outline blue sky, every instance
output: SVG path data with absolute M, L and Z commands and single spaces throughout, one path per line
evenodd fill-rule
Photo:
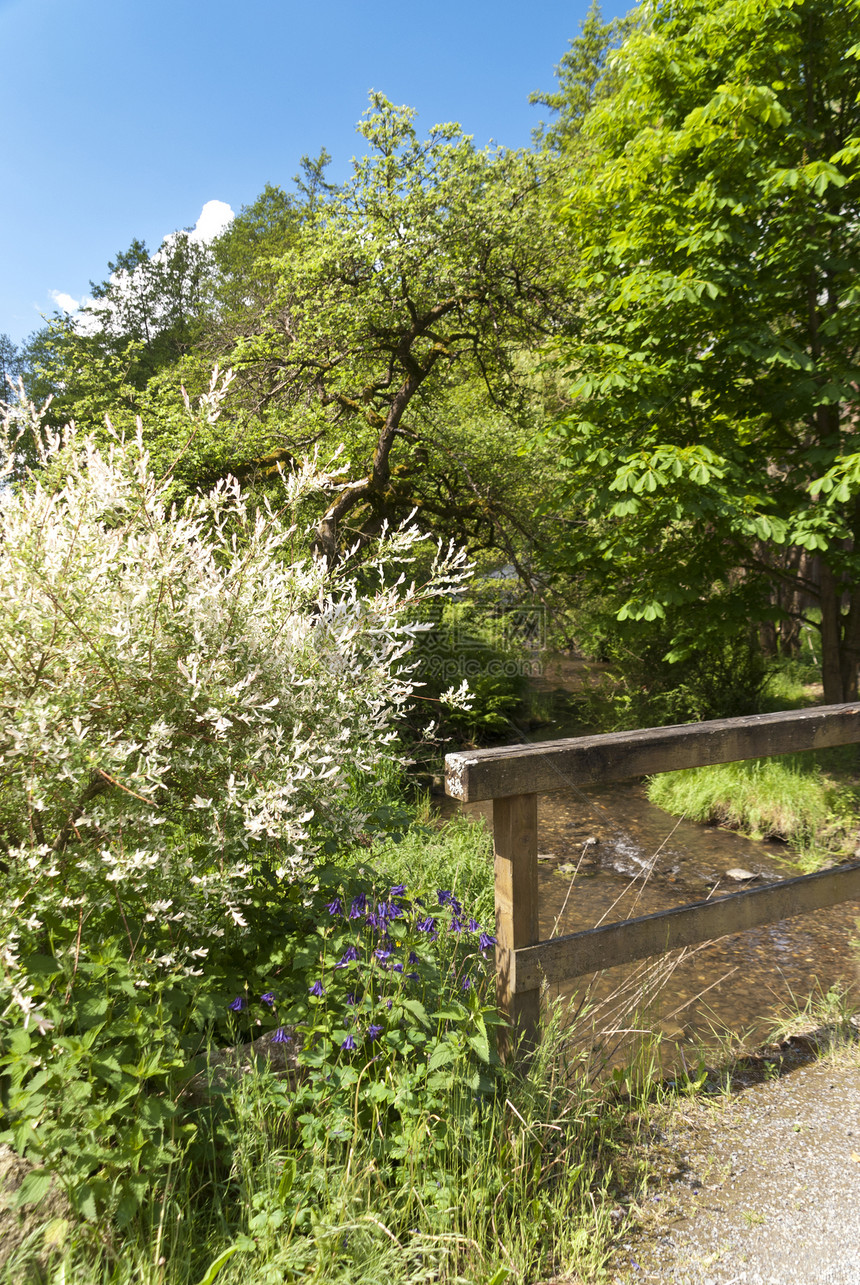
M 530 91 L 553 87 L 553 68 L 579 29 L 589 1 L 437 0 L 432 4 L 380 3 L 376 0 L 247 0 L 243 5 L 219 0 L 0 0 L 0 118 L 5 123 L 0 164 L 4 194 L 0 206 L 0 329 L 18 342 L 41 324 L 40 314 L 54 311 L 56 292 L 78 298 L 106 274 L 107 261 L 140 236 L 153 252 L 168 232 L 195 224 L 205 203 L 221 200 L 237 211 L 269 182 L 288 186 L 303 153 L 315 154 L 325 145 L 333 157 L 330 177 L 343 179 L 360 142 L 354 130 L 372 88 L 419 110 L 418 129 L 455 119 L 480 143 L 526 146 L 542 110 L 527 104 Z M 629 6 L 606 0 L 604 16 L 620 14 Z

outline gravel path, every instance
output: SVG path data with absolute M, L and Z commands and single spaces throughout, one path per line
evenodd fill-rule
M 790 1073 L 708 1104 L 692 1100 L 671 1110 L 650 1143 L 666 1164 L 665 1181 L 633 1211 L 610 1277 L 617 1282 L 665 1282 L 672 1285 L 860 1285 L 860 1057 L 853 1051 L 797 1068 Z

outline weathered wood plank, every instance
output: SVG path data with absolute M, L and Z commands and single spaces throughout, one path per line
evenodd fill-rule
M 803 876 L 709 900 L 549 940 L 515 952 L 509 986 L 530 990 L 544 978 L 551 984 L 560 984 L 582 975 L 717 938 L 851 900 L 860 900 L 860 862 L 808 876 Z
M 515 795 L 548 792 L 585 784 L 620 780 L 634 776 L 810 749 L 860 742 L 860 702 L 701 723 L 566 739 L 530 745 L 515 745 L 471 752 L 452 753 L 446 756 L 446 793 L 466 803 Z
M 540 1009 L 540 978 L 530 987 L 513 987 L 513 962 L 517 949 L 539 942 L 537 835 L 537 800 L 534 794 L 496 799 L 493 809 L 495 884 L 497 1002 L 512 1024 L 512 1031 L 500 1033 L 500 1054 L 505 1060 L 511 1055 L 520 1037 L 527 1046 L 536 1043 Z

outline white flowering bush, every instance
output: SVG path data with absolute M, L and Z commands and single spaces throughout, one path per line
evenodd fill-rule
M 203 959 L 213 939 L 231 925 L 242 927 L 256 885 L 301 881 L 316 858 L 355 837 L 363 825 L 362 793 L 386 761 L 396 758 L 396 721 L 413 692 L 406 658 L 416 631 L 408 616 L 420 598 L 455 591 L 465 574 L 460 555 L 440 550 L 428 584 L 417 586 L 405 577 L 418 535 L 405 529 L 384 532 L 373 557 L 362 559 L 360 593 L 349 556 L 334 570 L 315 554 L 295 517 L 303 497 L 333 480 L 311 463 L 284 481 L 284 507 L 253 506 L 232 478 L 177 511 L 170 505 L 170 478 L 154 476 L 141 437 L 104 444 L 69 427 L 62 434 L 44 433 L 33 409 L 7 407 L 0 432 L 4 484 L 0 495 L 0 884 L 4 885 L 2 941 L 9 961 L 25 927 L 30 938 L 54 917 L 93 921 L 108 909 L 126 921 L 131 950 L 146 921 L 167 928 L 165 964 Z M 215 379 L 197 414 L 214 424 L 230 379 Z

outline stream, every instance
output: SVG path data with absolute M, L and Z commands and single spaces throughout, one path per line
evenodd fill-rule
M 609 785 L 570 789 L 539 796 L 538 821 L 540 924 L 543 939 L 704 899 L 717 890 L 725 892 L 797 875 L 783 844 L 754 841 L 724 829 L 679 820 L 653 805 L 646 799 L 644 781 L 634 780 Z M 643 1022 L 672 1048 L 710 1046 L 728 1036 L 759 1042 L 814 992 L 824 993 L 835 984 L 858 988 L 860 945 L 852 950 L 851 937 L 859 937 L 860 902 L 847 902 L 831 909 L 805 914 L 695 948 L 611 970 L 549 991 L 548 1000 L 562 995 L 576 1006 L 586 1003 L 608 1049 Z M 443 817 L 458 811 L 492 825 L 492 803 L 462 804 L 448 798 L 436 800 Z M 555 726 L 526 736 L 512 735 L 510 743 L 581 734 L 581 730 Z M 561 682 L 570 691 L 576 662 L 566 662 Z M 756 879 L 737 878 L 742 871 Z

